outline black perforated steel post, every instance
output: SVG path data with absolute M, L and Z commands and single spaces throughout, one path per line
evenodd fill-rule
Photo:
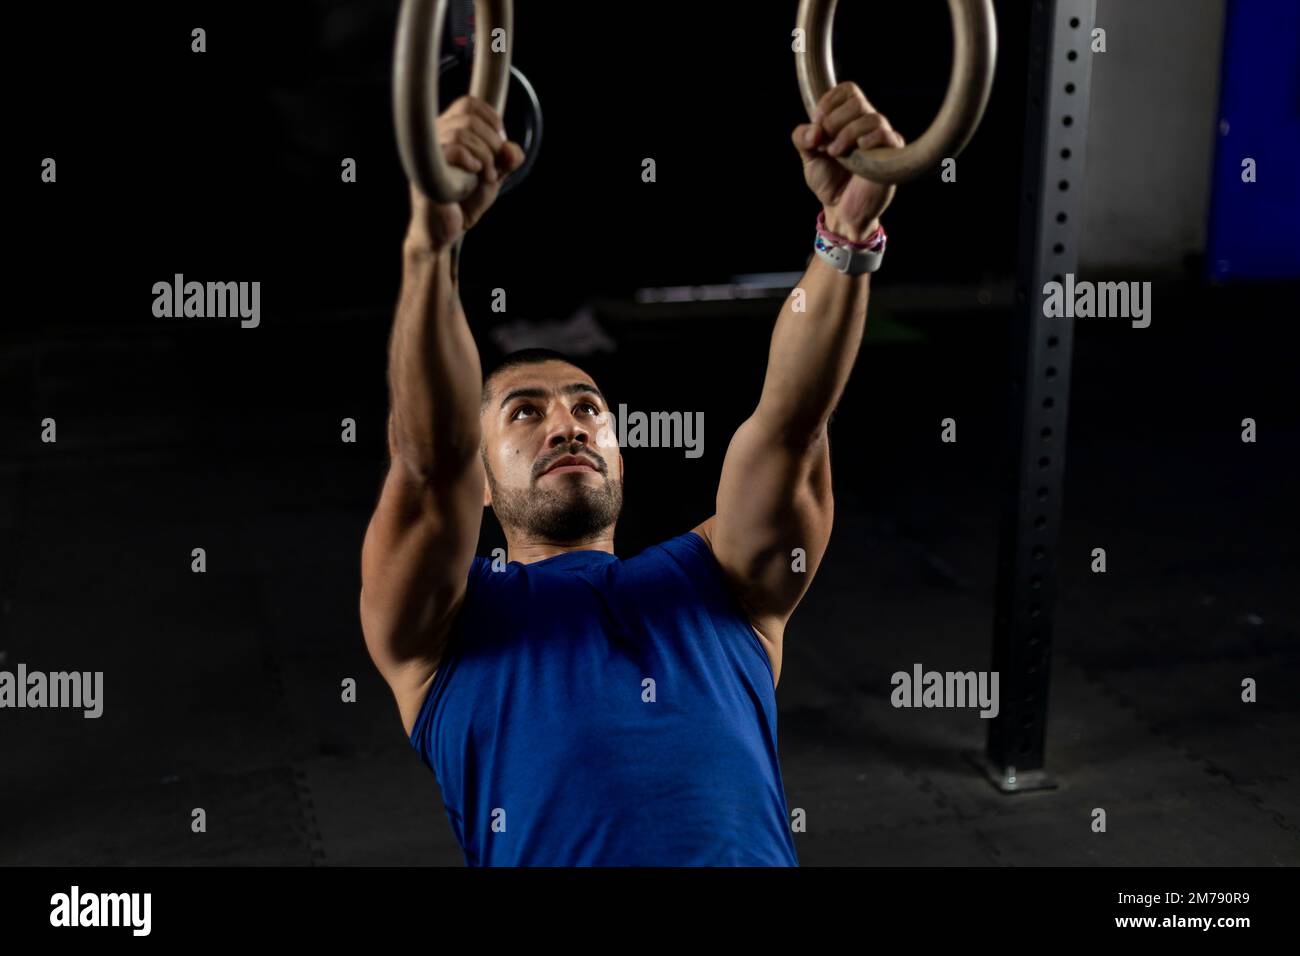
M 1000 683 L 1000 711 L 989 723 L 986 753 L 979 762 L 995 786 L 1007 792 L 1055 786 L 1044 770 L 1052 638 L 1073 333 L 1073 319 L 1044 316 L 1044 284 L 1076 273 L 1091 70 L 1091 38 L 1095 17 L 1095 0 L 1033 0 L 1020 209 L 1020 240 L 1014 313 L 1010 341 L 1007 474 L 1000 535 L 992 662 Z

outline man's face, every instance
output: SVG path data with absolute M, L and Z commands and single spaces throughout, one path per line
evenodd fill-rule
M 545 361 L 504 370 L 492 378 L 488 403 L 482 412 L 483 456 L 488 481 L 484 496 L 503 526 L 544 542 L 570 543 L 588 539 L 614 526 L 622 506 L 622 459 L 605 401 L 588 374 L 563 361 Z

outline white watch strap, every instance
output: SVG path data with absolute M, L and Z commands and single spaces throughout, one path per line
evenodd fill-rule
M 815 237 L 815 248 L 818 255 L 839 272 L 849 275 L 857 275 L 878 271 L 883 260 L 884 250 L 875 251 L 868 249 L 855 250 L 845 246 L 834 245 L 828 242 L 818 233 Z

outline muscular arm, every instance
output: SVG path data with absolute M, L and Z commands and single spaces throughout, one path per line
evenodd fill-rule
M 695 530 L 705 538 L 767 651 L 778 680 L 784 627 L 813 578 L 829 540 L 833 513 L 827 423 L 851 372 L 864 333 L 870 277 L 846 277 L 814 257 L 797 288 L 804 291 L 806 311 L 794 312 L 795 294 L 786 299 L 773 332 L 763 389 L 755 411 L 737 430 L 726 453 L 717 494 L 715 515 Z M 806 572 L 794 572 L 792 551 L 799 547 L 806 554 Z
M 395 695 L 405 729 L 410 733 L 423 696 L 435 673 L 451 622 L 463 599 L 480 527 L 484 476 L 479 458 L 481 379 L 479 356 L 453 281 L 451 248 L 439 251 L 407 241 L 403 251 L 403 280 L 390 342 L 389 365 L 390 409 L 388 436 L 391 464 L 363 543 L 360 615 L 368 652 Z
M 705 538 L 765 648 L 779 680 L 785 625 L 813 578 L 829 540 L 833 512 L 827 425 L 855 362 L 865 328 L 870 276 L 845 276 L 814 256 L 796 290 L 783 306 L 772 336 L 764 385 L 755 413 L 738 428 L 725 456 L 714 515 L 695 530 Z M 820 99 L 809 123 L 796 127 L 791 139 L 802 160 L 805 182 L 821 203 L 830 232 L 860 242 L 872 233 L 894 196 L 894 187 L 851 175 L 838 160 L 855 148 L 903 148 L 904 140 L 872 106 L 857 86 L 847 81 L 829 89 Z M 793 568 L 795 549 L 804 551 L 803 571 Z M 802 289 L 804 309 L 795 312 Z
M 472 193 L 458 202 L 436 203 L 411 186 L 412 215 L 403 246 L 402 284 L 389 346 L 389 470 L 363 543 L 360 618 L 369 654 L 393 691 L 408 736 L 438 666 L 453 621 L 464 599 L 482 517 L 485 476 L 480 458 L 481 362 L 457 291 L 458 239 L 473 226 L 498 196 L 501 177 L 521 166 L 523 149 L 505 140 L 500 118 L 489 104 L 467 95 L 455 101 L 437 120 L 438 143 L 450 165 L 479 175 Z

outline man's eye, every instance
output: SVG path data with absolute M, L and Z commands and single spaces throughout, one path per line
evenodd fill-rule
M 577 407 L 582 410 L 586 411 L 590 414 L 595 415 L 599 415 L 599 408 L 590 402 L 581 402 Z
M 523 405 L 516 409 L 512 416 L 512 419 L 519 419 L 523 413 L 536 413 L 536 409 L 530 405 Z

